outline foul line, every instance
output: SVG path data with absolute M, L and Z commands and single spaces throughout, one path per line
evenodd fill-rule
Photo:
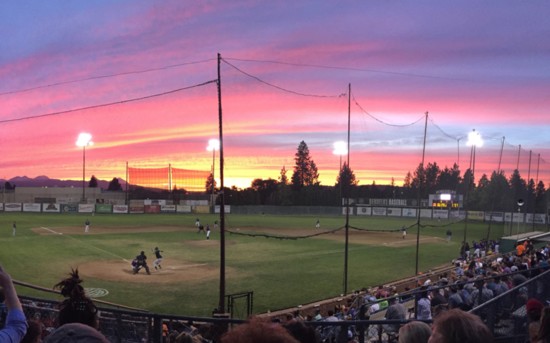
M 130 261 L 121 256 L 118 255 L 106 250 L 97 247 L 89 244 L 85 244 L 81 241 L 70 235 L 65 235 L 63 236 L 68 237 L 78 242 L 91 248 L 93 248 L 99 251 L 109 254 L 113 256 L 121 259 L 125 262 L 130 263 Z M 43 229 L 59 235 L 63 235 L 63 233 L 44 227 L 40 228 Z

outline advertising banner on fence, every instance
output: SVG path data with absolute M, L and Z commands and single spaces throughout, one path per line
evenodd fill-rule
M 41 204 L 39 203 L 23 203 L 23 212 L 41 212 Z
M 206 205 L 195 205 L 194 207 L 193 205 L 194 211 L 194 213 L 210 213 L 210 206 Z
M 65 213 L 71 212 L 69 213 L 78 212 L 78 205 L 76 204 L 62 204 L 62 212 L 67 212 Z
M 534 219 L 534 223 L 537 224 L 544 224 L 546 223 L 544 214 L 535 214 Z M 527 215 L 526 213 L 526 223 L 533 223 L 533 215 L 532 213 L 528 213 Z
M 484 217 L 484 212 L 480 211 L 468 211 L 468 218 L 472 220 L 478 220 L 483 221 Z
M 432 218 L 432 209 L 421 209 L 420 212 L 420 217 L 425 218 Z
M 150 214 L 155 214 L 160 213 L 160 205 L 144 205 L 144 212 Z
M 449 215 L 449 211 L 447 210 L 433 209 L 433 218 L 436 219 L 448 219 Z
M 357 215 L 365 215 L 370 216 L 372 214 L 371 207 L 362 206 L 358 206 L 357 209 Z
M 224 213 L 231 213 L 230 210 L 231 210 L 231 206 L 229 205 L 224 205 Z M 215 208 L 215 213 L 220 213 L 220 206 L 216 205 Z
M 78 204 L 78 212 L 81 213 L 93 213 L 95 208 L 95 205 L 93 204 Z
M 346 215 L 346 208 L 347 210 L 349 215 L 353 215 L 353 207 L 342 207 L 342 214 L 345 215 Z
M 113 205 L 113 213 L 120 214 L 124 214 L 128 213 L 128 205 Z
M 384 207 L 372 207 L 372 214 L 375 216 L 386 216 L 386 208 Z
M 416 217 L 416 209 L 412 208 L 403 208 L 402 211 L 402 216 L 405 217 Z
M 0 203 L 0 211 L 3 211 L 4 209 L 4 203 Z
M 112 213 L 112 205 L 110 204 L 96 204 L 95 207 L 95 211 L 98 213 Z
M 22 206 L 22 204 L 20 203 L 6 203 L 5 206 L 4 211 L 7 212 L 21 212 Z
M 158 199 L 145 199 L 144 201 L 143 199 L 143 204 L 146 205 L 159 205 L 161 206 L 166 205 L 166 200 Z
M 135 214 L 140 214 L 144 213 L 144 205 L 130 205 L 129 210 L 130 213 Z
M 161 212 L 164 213 L 172 213 L 176 212 L 176 205 L 161 205 L 160 208 Z
M 56 203 L 43 203 L 42 206 L 42 212 L 51 213 L 59 213 L 61 210 L 61 205 Z
M 396 216 L 400 217 L 402 214 L 401 208 L 388 208 L 387 211 L 387 216 Z
M 502 212 L 489 212 L 485 213 L 485 217 L 484 220 L 486 221 L 499 222 L 503 222 L 504 220 L 504 213 Z
M 191 213 L 191 206 L 189 205 L 177 205 L 176 207 L 176 211 L 179 213 Z

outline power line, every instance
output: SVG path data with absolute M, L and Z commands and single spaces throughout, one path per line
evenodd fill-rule
M 353 94 L 352 95 L 352 96 L 354 103 L 358 106 L 360 110 L 369 116 L 373 119 L 380 123 L 388 126 L 399 127 L 405 127 L 414 125 L 421 121 L 424 117 L 424 115 L 423 115 L 418 119 L 411 123 L 407 124 L 392 124 L 384 121 L 378 118 L 371 114 L 362 107 L 355 98 Z
M 68 110 L 53 112 L 45 114 L 36 115 L 19 118 L 0 120 L 0 124 L 21 121 L 25 120 L 42 118 L 51 116 L 55 116 L 65 114 L 86 110 L 104 107 L 121 104 L 143 100 L 166 95 L 197 87 L 204 86 L 211 83 L 216 83 L 217 79 L 201 83 L 164 92 L 145 96 L 141 97 L 123 100 L 109 103 L 94 105 Z
M 61 85 L 93 80 L 121 76 L 136 74 L 146 73 L 155 71 L 164 70 L 175 68 L 188 65 L 197 64 L 208 62 L 212 61 L 217 59 L 212 58 L 204 60 L 182 63 L 160 67 L 134 71 L 124 72 L 112 74 L 93 76 L 86 78 L 72 80 L 62 81 L 44 85 L 37 86 L 16 90 L 10 91 L 0 92 L 0 96 L 4 95 L 20 93 L 26 92 L 38 89 L 53 87 Z
M 222 62 L 223 61 L 230 66 L 241 73 L 261 83 L 265 84 L 269 86 L 285 92 L 301 96 L 313 97 L 326 98 L 337 98 L 342 96 L 346 94 L 342 93 L 338 95 L 324 95 L 308 94 L 299 92 L 292 90 L 287 89 L 273 84 L 263 80 L 258 77 L 244 71 L 222 58 Z
M 228 57 L 223 59 L 245 62 L 265 63 L 274 64 L 286 65 L 291 66 L 306 67 L 326 69 L 341 70 L 352 71 L 367 72 L 385 74 L 403 76 L 422 78 L 438 79 L 449 80 L 464 81 L 473 82 L 472 80 L 457 78 L 453 78 L 430 75 L 426 75 L 410 73 L 399 72 L 362 68 L 345 67 L 337 66 L 321 65 L 317 64 L 295 63 L 278 61 L 270 60 L 264 60 L 246 59 L 232 58 Z

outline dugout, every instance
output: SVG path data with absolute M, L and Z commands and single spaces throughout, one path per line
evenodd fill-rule
M 515 251 L 515 248 L 518 242 L 523 242 L 530 239 L 536 247 L 537 244 L 545 244 L 550 243 L 550 232 L 532 231 L 534 232 L 522 233 L 501 238 L 500 251 L 501 253 L 505 253 Z

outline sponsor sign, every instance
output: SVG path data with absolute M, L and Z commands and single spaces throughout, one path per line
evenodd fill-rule
M 358 206 L 360 207 L 357 207 L 357 215 L 366 215 L 370 216 L 372 213 L 371 207 L 362 206 Z
M 144 205 L 144 212 L 150 214 L 155 214 L 160 213 L 160 205 Z
M 43 203 L 42 206 L 42 212 L 55 213 L 59 213 L 61 210 L 61 205 L 56 203 Z
M 482 211 L 468 211 L 468 218 L 472 220 L 478 220 L 483 221 L 484 217 L 484 212 Z
M 485 217 L 484 220 L 486 221 L 499 222 L 503 222 L 504 220 L 504 213 L 502 212 L 489 212 L 485 213 Z
M 41 212 L 41 204 L 39 203 L 23 203 L 23 212 Z
M 379 216 L 386 216 L 386 212 L 387 212 L 385 207 L 373 207 L 372 210 L 372 215 Z
M 78 204 L 78 212 L 81 213 L 93 213 L 95 208 L 95 205 L 93 204 Z
M 447 210 L 434 209 L 433 212 L 433 218 L 436 219 L 448 219 L 449 215 L 449 211 Z
M 143 204 L 146 205 L 158 205 L 162 206 L 166 205 L 166 200 L 154 199 L 145 199 L 144 201 L 143 199 Z
M 206 205 L 195 205 L 197 206 L 193 206 L 193 212 L 196 213 L 210 213 L 210 206 Z
M 405 217 L 416 217 L 416 209 L 412 208 L 403 208 L 402 211 L 402 216 Z
M 4 209 L 4 203 L 0 203 L 0 211 L 3 211 Z
M 191 206 L 189 205 L 177 205 L 176 208 L 176 212 L 181 213 L 191 213 Z
M 393 216 L 400 217 L 402 214 L 401 208 L 388 208 L 387 211 L 387 216 Z
M 420 217 L 425 218 L 432 218 L 432 209 L 421 209 L 420 212 Z
M 22 204 L 20 203 L 6 203 L 4 207 L 4 211 L 7 212 L 21 212 L 22 208 Z
M 112 205 L 110 204 L 96 204 L 95 209 L 96 212 L 99 213 L 112 213 Z
M 348 215 L 353 215 L 353 207 L 343 207 L 342 209 L 342 213 L 343 215 L 350 214 Z M 346 209 L 349 212 L 347 213 L 346 214 Z
M 124 214 L 128 213 L 128 205 L 113 205 L 113 213 L 119 214 L 124 213 Z
M 161 205 L 160 210 L 164 213 L 172 213 L 176 212 L 176 205 Z
M 78 205 L 76 204 L 63 204 L 62 207 L 62 211 L 65 212 L 78 212 Z
M 130 205 L 129 210 L 130 213 L 135 214 L 140 214 L 144 213 L 144 205 Z
M 224 205 L 224 213 L 231 213 L 230 210 L 231 209 L 230 205 Z M 220 207 L 221 206 L 217 205 L 215 207 L 215 213 L 220 213 Z
M 545 224 L 545 215 L 543 214 L 535 214 L 534 217 L 532 213 L 528 213 L 527 215 L 526 213 L 526 223 L 531 223 L 532 225 L 533 221 L 535 224 Z

